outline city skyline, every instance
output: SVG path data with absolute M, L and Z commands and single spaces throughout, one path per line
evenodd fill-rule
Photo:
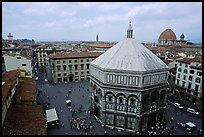
M 139 41 L 157 42 L 159 36 L 165 29 L 169 28 L 174 31 L 179 40 L 181 33 L 184 33 L 186 39 L 195 42 L 202 42 L 202 3 L 200 2 L 148 2 L 57 2 L 35 2 L 31 3 L 25 2 L 3 2 L 2 7 L 2 37 L 6 40 L 8 33 L 12 33 L 15 39 L 28 38 L 37 41 L 95 41 L 98 34 L 99 38 L 99 41 L 119 41 L 125 37 L 127 28 L 130 20 L 131 20 L 134 31 L 134 37 Z

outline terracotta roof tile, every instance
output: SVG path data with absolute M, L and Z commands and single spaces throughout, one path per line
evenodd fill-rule
M 12 104 L 9 109 L 4 123 L 5 124 L 5 128 L 3 128 L 3 135 L 46 135 L 47 133 L 45 126 L 45 120 L 42 106 L 40 105 L 30 105 L 19 103 L 21 104 Z
M 173 61 L 169 60 L 162 60 L 165 64 L 168 64 Z
M 189 58 L 185 58 L 181 60 L 177 60 L 180 62 L 190 64 L 192 62 L 197 62 L 202 63 L 202 59 L 196 58 L 191 59 Z
M 6 100 L 8 95 L 11 88 L 12 87 L 16 84 L 17 81 L 16 81 L 20 74 L 20 71 L 18 70 L 14 70 L 10 71 L 6 71 L 2 73 L 2 82 L 5 82 L 3 86 L 2 87 L 2 105 Z
M 20 80 L 17 86 L 16 92 L 14 96 L 16 99 L 20 99 L 22 101 L 32 101 L 36 100 L 36 88 L 35 81 L 31 78 L 20 78 L 24 80 L 22 81 Z
M 176 67 L 172 68 L 168 71 L 175 73 L 176 73 L 177 69 Z
M 90 47 L 94 47 L 105 48 L 110 48 L 114 45 L 110 44 L 103 44 L 97 43 L 99 44 L 95 43 L 97 44 L 89 44 Z
M 103 53 L 99 52 L 67 52 L 63 53 L 51 54 L 47 56 L 48 58 L 55 59 L 70 58 L 75 58 L 90 57 L 97 57 L 101 55 Z
M 35 48 L 38 48 L 36 49 L 42 48 L 46 48 L 51 46 L 53 45 L 41 45 Z
M 202 70 L 202 66 L 188 66 L 195 69 L 197 69 Z

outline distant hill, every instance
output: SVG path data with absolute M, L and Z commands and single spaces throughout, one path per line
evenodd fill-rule
M 16 42 L 20 42 L 27 43 L 32 42 L 32 40 L 26 39 L 15 39 L 12 41 Z M 2 39 L 3 42 L 9 41 L 6 39 Z

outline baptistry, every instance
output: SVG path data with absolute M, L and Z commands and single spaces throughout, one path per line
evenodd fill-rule
M 130 22 L 127 32 L 127 37 L 115 45 L 90 63 L 90 80 L 91 102 L 91 106 L 94 114 L 105 127 L 109 127 L 127 131 L 140 133 L 150 127 L 154 126 L 158 122 L 163 121 L 164 115 L 165 104 L 166 96 L 166 91 L 168 84 L 168 68 L 165 63 L 133 37 L 133 31 L 132 26 Z

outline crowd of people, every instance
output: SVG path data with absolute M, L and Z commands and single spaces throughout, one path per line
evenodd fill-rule
M 158 122 L 156 125 L 157 126 L 152 127 L 147 130 L 147 134 L 150 135 L 172 135 L 170 128 L 165 126 L 165 124 L 163 123 Z

